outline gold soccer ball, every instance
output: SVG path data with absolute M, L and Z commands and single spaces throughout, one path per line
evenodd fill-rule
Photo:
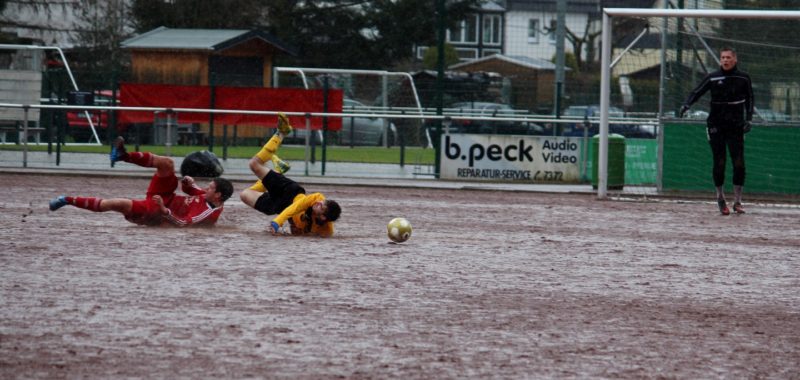
M 406 241 L 410 238 L 412 231 L 412 227 L 409 221 L 404 218 L 394 218 L 388 223 L 387 228 L 387 234 L 390 240 L 396 243 L 401 243 Z

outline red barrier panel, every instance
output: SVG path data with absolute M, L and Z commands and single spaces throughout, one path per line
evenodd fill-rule
M 324 112 L 324 91 L 318 90 L 268 88 L 216 87 L 215 99 L 216 109 L 257 110 L 295 112 Z M 227 124 L 275 126 L 278 119 L 274 116 L 237 114 L 216 115 L 216 121 Z M 335 113 L 342 113 L 343 95 L 341 90 L 328 90 L 328 112 Z M 290 116 L 290 121 L 293 126 L 299 129 L 306 129 L 305 116 Z M 328 118 L 328 130 L 337 131 L 341 129 L 341 118 Z M 311 128 L 317 130 L 322 129 L 323 118 L 319 117 L 311 117 Z
M 135 107 L 186 108 L 298 112 L 324 112 L 324 90 L 287 89 L 279 88 L 221 87 L 214 87 L 214 105 L 211 104 L 211 86 L 193 86 L 123 83 L 120 87 L 120 102 L 123 107 Z M 231 113 L 215 113 L 214 123 L 233 125 L 260 125 L 272 128 L 277 124 L 277 117 L 272 115 L 255 115 Z M 154 116 L 152 112 L 138 111 L 120 111 L 119 116 L 120 123 L 153 123 Z M 343 95 L 342 90 L 328 90 L 328 113 L 342 113 Z M 178 119 L 180 123 L 209 123 L 209 113 L 182 112 Z M 290 116 L 290 122 L 297 129 L 306 129 L 306 119 L 302 116 Z M 341 118 L 329 118 L 327 128 L 331 131 L 341 130 Z M 322 129 L 323 117 L 312 117 L 311 128 L 317 130 Z
M 128 107 L 190 108 L 209 109 L 210 101 L 210 92 L 209 87 L 150 84 L 137 84 L 121 83 L 120 88 L 120 105 Z M 140 111 L 119 111 L 119 123 L 152 123 L 154 119 L 154 112 Z M 193 123 L 209 122 L 209 113 L 182 113 L 180 117 L 180 122 Z

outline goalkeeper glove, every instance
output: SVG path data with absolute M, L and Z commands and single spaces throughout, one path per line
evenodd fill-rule
M 752 127 L 752 123 L 749 121 L 745 121 L 744 125 L 743 126 L 743 131 L 745 134 L 751 131 Z
M 280 225 L 276 222 L 275 221 L 271 221 L 270 224 L 270 228 L 272 233 L 276 234 L 280 232 Z
M 679 116 L 681 118 L 683 118 L 688 110 L 689 110 L 689 106 L 687 105 L 682 105 L 681 109 L 680 107 Z

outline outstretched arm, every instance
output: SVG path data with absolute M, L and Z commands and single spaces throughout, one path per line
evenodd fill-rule
M 195 180 L 190 176 L 184 176 L 181 180 L 181 188 L 183 192 L 187 194 L 192 196 L 197 195 L 204 194 L 205 190 L 197 186 Z
M 711 79 L 711 75 L 707 75 L 696 88 L 692 91 L 684 102 L 683 106 L 686 110 L 708 91 L 710 89 Z

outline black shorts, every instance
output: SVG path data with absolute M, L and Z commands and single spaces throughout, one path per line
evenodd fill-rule
M 269 215 L 278 214 L 291 205 L 294 198 L 299 194 L 305 194 L 305 189 L 297 183 L 281 174 L 274 171 L 269 171 L 267 175 L 261 180 L 267 191 L 261 196 L 257 200 L 255 204 L 255 209 Z

